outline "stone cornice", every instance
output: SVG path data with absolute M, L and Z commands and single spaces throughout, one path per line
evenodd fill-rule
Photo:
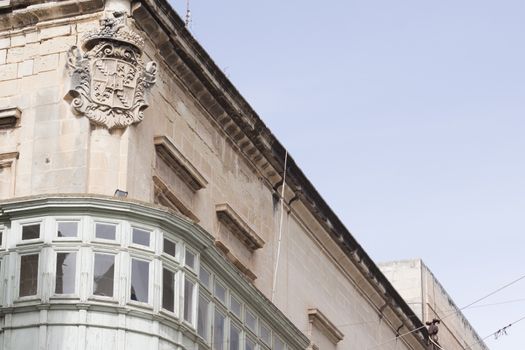
M 38 23 L 44 21 L 91 13 L 104 9 L 104 0 L 72 0 L 49 2 L 42 0 L 11 0 L 8 5 L 0 8 L 0 31 L 19 29 L 37 24 Z
M 0 223 L 5 223 L 13 219 L 36 215 L 57 214 L 94 214 L 138 220 L 154 225 L 177 234 L 184 240 L 201 250 L 201 259 L 214 268 L 221 278 L 241 296 L 252 302 L 250 306 L 254 308 L 265 321 L 270 324 L 287 339 L 290 349 L 306 349 L 309 343 L 308 338 L 287 319 L 285 315 L 238 271 L 222 254 L 214 245 L 214 237 L 198 225 L 166 208 L 136 201 L 111 197 L 87 195 L 70 195 L 54 194 L 56 195 L 37 196 L 18 198 L 0 202 Z

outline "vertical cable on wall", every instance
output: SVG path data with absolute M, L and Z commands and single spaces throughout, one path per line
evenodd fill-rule
M 271 301 L 274 302 L 275 290 L 276 292 L 277 275 L 279 264 L 280 252 L 281 248 L 282 232 L 284 212 L 284 195 L 286 183 L 287 161 L 288 153 L 285 149 L 284 167 L 283 174 L 283 179 L 280 200 L 280 216 L 279 233 L 277 247 L 276 261 L 274 270 L 272 288 L 271 297 Z

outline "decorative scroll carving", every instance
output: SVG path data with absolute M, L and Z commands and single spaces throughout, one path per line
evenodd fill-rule
M 126 27 L 126 13 L 114 12 L 111 18 L 105 18 L 100 21 L 100 29 L 88 33 L 83 39 L 82 49 L 84 54 L 75 45 L 69 50 L 67 63 L 71 74 L 71 87 L 66 97 L 70 100 L 73 111 L 79 115 L 84 115 L 91 120 L 94 124 L 103 125 L 109 129 L 116 128 L 124 128 L 130 125 L 141 121 L 144 117 L 143 111 L 148 107 L 145 97 L 145 90 L 155 83 L 157 68 L 156 62 L 143 63 L 142 54 L 144 41 L 138 34 Z

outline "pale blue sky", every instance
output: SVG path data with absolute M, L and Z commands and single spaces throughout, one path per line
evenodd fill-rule
M 375 260 L 384 261 L 421 257 L 433 271 L 460 307 L 525 274 L 525 71 L 525 1 L 451 0 L 274 1 L 225 0 L 221 1 L 190 0 L 193 16 L 192 32 L 288 150 L 332 208 Z M 525 301 L 466 310 L 465 314 L 482 337 L 525 315 Z M 486 342 L 492 350 L 525 349 L 525 325 L 524 321 L 508 329 L 508 336 Z M 525 297 L 525 280 L 483 302 L 492 303 Z M 185 1 L 180 0 L 174 4 L 180 14 L 185 7 Z

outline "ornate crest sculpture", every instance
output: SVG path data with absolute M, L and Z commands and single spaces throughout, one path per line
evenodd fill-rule
M 148 106 L 145 100 L 145 90 L 155 83 L 157 67 L 155 62 L 144 63 L 142 59 L 143 39 L 136 33 L 126 27 L 126 13 L 114 12 L 112 18 L 105 18 L 100 21 L 100 29 L 87 33 L 82 42 L 83 53 L 74 45 L 68 53 L 68 65 L 71 75 L 71 87 L 66 97 L 70 100 L 74 113 L 84 115 L 96 124 L 105 126 L 109 129 L 116 128 L 124 128 L 130 125 L 141 121 L 144 117 L 143 112 Z

